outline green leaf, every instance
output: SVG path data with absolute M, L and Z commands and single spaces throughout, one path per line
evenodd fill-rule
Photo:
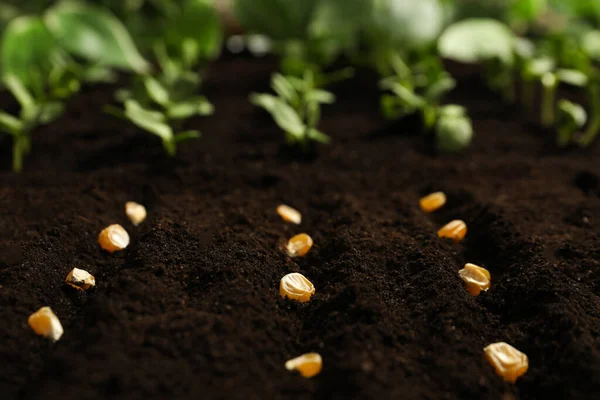
M 38 118 L 39 123 L 43 124 L 47 124 L 53 122 L 63 114 L 64 110 L 64 103 L 57 101 L 53 101 L 40 105 L 38 111 Z
M 274 96 L 266 94 L 253 94 L 250 98 L 251 103 L 267 110 L 272 116 L 278 126 L 286 132 L 298 138 L 302 138 L 307 128 L 296 111 L 286 103 Z
M 552 58 L 546 57 L 541 57 L 529 60 L 525 64 L 524 71 L 523 69 L 524 77 L 527 79 L 539 78 L 544 74 L 553 70 L 554 70 L 556 63 Z
M 585 87 L 588 82 L 588 77 L 583 73 L 577 70 L 569 69 L 558 69 L 556 72 L 556 76 L 559 81 L 566 83 L 570 85 L 581 87 Z
M 22 82 L 17 76 L 13 75 L 7 75 L 4 79 L 4 83 L 5 85 L 17 100 L 21 106 L 22 109 L 25 110 L 32 109 L 35 105 L 35 101 L 33 97 Z
M 186 119 L 196 115 L 204 116 L 211 115 L 214 111 L 213 105 L 203 96 L 198 96 L 187 100 L 170 105 L 167 110 L 166 116 L 170 119 Z
M 372 24 L 378 40 L 387 40 L 406 49 L 420 49 L 435 41 L 443 28 L 444 18 L 444 10 L 439 0 L 373 0 Z
M 469 146 L 473 137 L 473 130 L 470 119 L 466 117 L 464 108 L 456 105 L 448 105 L 441 108 L 439 117 L 436 126 L 436 146 L 439 151 L 444 152 L 454 152 L 459 151 Z
M 279 73 L 274 73 L 271 79 L 271 86 L 274 91 L 283 99 L 288 102 L 292 104 L 297 104 L 299 101 L 299 99 L 297 91 L 287 78 Z
M 438 44 L 438 50 L 443 57 L 466 63 L 474 63 L 496 59 L 498 59 L 509 66 L 513 61 L 513 51 L 515 38 L 513 34 L 507 26 L 501 22 L 489 19 L 470 19 L 461 21 L 449 26 L 443 33 L 439 39 Z
M 165 29 L 163 37 L 168 49 L 171 54 L 176 54 L 185 64 L 189 68 L 195 66 L 200 59 L 212 59 L 218 56 L 220 52 L 224 36 L 220 18 L 215 8 L 213 0 L 182 0 L 181 10 L 176 17 L 168 19 Z
M 508 11 L 508 19 L 512 22 L 511 26 L 520 24 L 529 23 L 537 19 L 548 7 L 547 0 L 518 0 L 512 1 Z
M 12 135 L 17 136 L 22 132 L 23 126 L 23 122 L 17 118 L 11 115 L 0 110 L 0 130 Z
M 314 128 L 310 128 L 307 133 L 307 136 L 311 139 L 318 142 L 325 144 L 329 144 L 331 142 L 331 138 L 327 135 L 321 132 Z
M 320 89 L 315 89 L 308 92 L 306 95 L 305 101 L 309 103 L 313 102 L 321 104 L 333 104 L 335 101 L 335 95 L 331 92 Z
M 191 131 L 186 131 L 178 133 L 174 135 L 174 141 L 175 143 L 179 143 L 183 142 L 200 138 L 201 136 L 200 132 L 195 130 L 189 130 Z
M 144 108 L 136 101 L 131 99 L 125 101 L 125 112 L 124 114 L 126 118 L 139 127 L 162 138 L 164 142 L 171 142 L 173 139 L 173 133 L 171 127 L 165 123 L 166 118 L 162 113 Z
M 47 26 L 64 48 L 69 52 L 99 65 L 109 66 L 131 70 L 141 74 L 148 71 L 150 67 L 146 60 L 142 57 L 126 29 L 121 22 L 108 11 L 102 8 L 81 3 L 64 2 L 47 10 L 44 18 Z
M 16 76 L 27 88 L 32 88 L 37 81 L 33 74 L 45 76 L 51 69 L 55 61 L 59 60 L 62 56 L 60 49 L 41 18 L 37 17 L 22 16 L 15 19 L 8 25 L 3 34 L 1 46 L 0 63 L 3 78 L 9 75 Z
M 456 81 L 449 76 L 444 76 L 439 79 L 431 84 L 426 90 L 424 97 L 430 103 L 437 103 L 445 94 L 449 92 L 456 87 Z
M 575 127 L 579 129 L 585 125 L 587 121 L 587 114 L 584 108 L 580 105 L 567 100 L 561 99 L 558 104 L 558 120 L 560 125 L 571 124 Z
M 167 106 L 170 102 L 169 93 L 165 87 L 157 80 L 150 76 L 148 76 L 143 79 L 143 83 L 147 93 L 150 98 L 156 103 L 162 106 Z
M 597 61 L 600 61 L 600 30 L 593 30 L 584 34 L 582 38 L 582 47 L 586 54 L 591 58 Z

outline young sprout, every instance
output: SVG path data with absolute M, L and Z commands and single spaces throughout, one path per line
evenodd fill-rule
M 37 97 L 30 93 L 18 77 L 12 75 L 4 77 L 4 84 L 18 101 L 21 107 L 20 115 L 16 117 L 0 110 L 0 131 L 12 136 L 13 138 L 13 171 L 18 172 L 22 170 L 24 156 L 28 154 L 31 148 L 31 132 L 39 126 L 50 123 L 58 118 L 62 113 L 64 109 L 62 102 L 54 100 L 47 100 L 43 94 L 43 88 L 39 88 Z
M 277 95 L 253 93 L 250 97 L 251 103 L 264 109 L 270 113 L 278 126 L 285 132 L 286 142 L 291 145 L 297 144 L 305 148 L 311 140 L 326 144 L 330 142 L 330 138 L 316 128 L 320 120 L 321 112 L 320 108 L 322 104 L 330 104 L 335 101 L 335 97 L 332 93 L 316 87 L 313 72 L 307 69 L 304 74 L 302 79 L 291 76 L 286 76 L 276 73 L 272 75 L 271 86 Z
M 469 146 L 473 137 L 473 131 L 471 121 L 466 114 L 464 107 L 458 105 L 450 104 L 439 108 L 436 126 L 436 146 L 439 151 L 444 152 L 454 152 L 459 151 Z
M 557 137 L 557 145 L 560 147 L 564 147 L 573 141 L 574 134 L 584 126 L 587 120 L 587 114 L 584 108 L 580 105 L 561 98 L 557 106 L 557 128 L 558 132 Z
M 588 77 L 583 73 L 577 70 L 569 69 L 558 69 L 555 71 L 548 71 L 542 74 L 541 79 L 543 91 L 541 109 L 541 122 L 543 126 L 548 127 L 554 123 L 555 117 L 555 101 L 557 89 L 560 82 L 566 83 L 574 86 L 585 87 L 588 82 Z
M 552 71 L 555 67 L 555 61 L 548 57 L 540 57 L 536 58 L 532 58 L 524 61 L 520 73 L 522 81 L 522 100 L 526 107 L 533 109 L 535 99 L 534 97 L 536 84 L 540 81 L 543 75 Z
M 600 132 L 600 82 L 595 80 L 591 82 L 588 90 L 591 113 L 590 121 L 584 133 L 578 140 L 578 145 L 585 147 L 591 144 Z

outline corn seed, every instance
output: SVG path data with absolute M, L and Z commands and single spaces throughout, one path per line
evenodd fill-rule
M 302 217 L 300 212 L 291 207 L 282 204 L 277 207 L 277 212 L 281 217 L 284 221 L 289 222 L 296 224 L 300 224 L 301 222 Z
M 484 348 L 485 355 L 487 359 L 494 368 L 497 375 L 501 376 L 507 382 L 513 383 L 528 370 L 529 363 L 527 355 L 526 355 L 505 342 L 500 342 L 491 344 Z
M 286 248 L 287 252 L 290 257 L 295 257 L 302 256 L 306 255 L 312 246 L 313 245 L 313 241 L 311 237 L 304 233 L 296 235 L 289 240 Z
M 39 335 L 50 339 L 55 342 L 58 341 L 64 332 L 62 325 L 50 307 L 43 307 L 28 317 L 28 325 Z
M 434 192 L 420 199 L 420 207 L 424 212 L 429 213 L 437 210 L 445 205 L 446 201 L 446 195 L 442 192 Z
M 65 283 L 79 290 L 83 290 L 84 291 L 95 285 L 95 278 L 88 272 L 82 269 L 74 268 L 68 275 L 65 280 Z
M 146 208 L 142 205 L 135 202 L 130 201 L 125 204 L 125 210 L 126 214 L 134 226 L 138 226 L 141 223 L 146 219 L 147 213 Z
M 103 249 L 113 254 L 116 251 L 122 250 L 128 246 L 130 242 L 130 239 L 128 234 L 122 226 L 118 224 L 113 224 L 102 230 L 98 238 L 98 242 Z
M 297 370 L 303 377 L 310 378 L 316 375 L 321 371 L 322 367 L 322 360 L 321 356 L 317 353 L 306 353 L 296 358 L 289 360 L 285 363 L 285 368 L 289 371 Z
M 290 273 L 283 277 L 280 282 L 280 295 L 285 298 L 285 297 L 302 302 L 308 302 L 313 294 L 315 293 L 315 286 L 305 277 L 299 273 Z
M 451 239 L 458 243 L 464 238 L 467 232 L 467 227 L 464 221 L 460 220 L 453 220 L 438 230 L 438 236 L 441 238 L 445 237 Z
M 491 284 L 491 277 L 489 271 L 486 269 L 470 263 L 466 263 L 463 269 L 459 270 L 459 275 L 461 279 L 465 282 L 466 289 L 470 293 L 475 296 L 479 295 L 482 290 L 486 291 L 490 288 Z

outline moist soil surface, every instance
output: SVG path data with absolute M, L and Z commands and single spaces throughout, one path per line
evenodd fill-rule
M 459 88 L 449 100 L 468 106 L 477 134 L 471 147 L 461 154 L 438 156 L 414 117 L 390 124 L 379 117 L 376 78 L 365 73 L 334 88 L 339 102 L 325 108 L 321 127 L 334 141 L 304 157 L 283 147 L 283 137 L 267 115 L 247 102 L 250 91 L 266 91 L 274 61 L 226 57 L 209 68 L 204 89 L 217 108 L 214 116 L 191 120 L 184 128 L 201 129 L 202 139 L 182 145 L 176 159 L 166 159 L 158 139 L 102 113 L 102 106 L 112 100 L 114 86 L 89 87 L 73 99 L 61 120 L 37 131 L 23 174 L 10 173 L 10 141 L 4 137 L 0 143 L 0 388 L 3 399 L 453 399 L 595 399 L 600 395 L 600 144 L 587 149 L 556 150 L 551 132 L 541 130 L 516 107 L 504 107 L 498 96 L 484 89 L 476 72 L 461 71 Z M 497 377 L 483 355 L 483 347 L 497 341 L 508 342 L 529 356 L 530 370 L 513 385 Z M 27 324 L 28 316 L 42 306 L 51 306 L 66 330 L 57 344 L 35 335 Z M 317 292 L 307 304 L 282 299 L 278 291 L 281 277 L 299 271 L 314 283 Z M 466 291 L 456 272 L 468 261 L 491 271 L 492 287 L 475 298 Z M 96 243 L 99 231 L 113 222 L 122 224 L 132 237 L 130 247 L 111 256 Z M 310 351 L 322 354 L 323 372 L 310 380 L 285 370 L 284 361 Z M 290 259 L 282 249 L 288 238 L 304 231 L 313 237 L 314 245 L 306 257 Z M 97 287 L 83 293 L 62 283 L 72 267 L 84 268 L 96 276 Z M 463 219 L 469 227 L 466 238 L 459 244 L 436 237 L 438 228 L 452 219 Z M 446 206 L 430 215 L 417 207 L 421 195 L 440 190 L 449 195 Z M 126 218 L 123 205 L 132 199 L 148 207 L 148 219 L 136 228 Z M 284 223 L 274 210 L 282 202 L 302 211 L 302 225 Z

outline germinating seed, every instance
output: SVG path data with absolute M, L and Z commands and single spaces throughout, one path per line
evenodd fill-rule
M 95 278 L 88 272 L 82 269 L 74 268 L 68 275 L 65 280 L 65 283 L 79 290 L 86 290 L 95 285 Z
M 505 342 L 500 342 L 491 344 L 484 348 L 485 355 L 487 359 L 494 368 L 497 375 L 501 376 L 507 382 L 513 383 L 528 370 L 529 363 L 527 355 L 526 355 Z
M 467 232 L 467 227 L 464 221 L 460 220 L 453 220 L 438 230 L 438 235 L 440 238 L 444 237 L 449 238 L 453 240 L 458 243 L 464 238 Z
M 296 358 L 289 360 L 285 363 L 285 368 L 289 371 L 297 370 L 303 376 L 307 378 L 312 377 L 316 375 L 321 371 L 322 367 L 322 360 L 321 356 L 317 353 L 306 353 Z
M 55 342 L 58 341 L 64 332 L 62 325 L 50 307 L 43 307 L 28 317 L 28 325 L 39 335 L 50 339 Z
M 125 204 L 125 210 L 126 214 L 134 226 L 138 226 L 141 223 L 146 219 L 147 213 L 146 208 L 142 205 L 135 202 L 130 201 Z
M 287 252 L 290 257 L 294 257 L 303 256 L 307 254 L 313 244 L 313 240 L 308 234 L 303 233 L 295 236 L 290 239 L 286 247 Z
M 285 298 L 285 297 L 302 302 L 308 302 L 313 294 L 315 293 L 315 286 L 305 277 L 299 273 L 290 273 L 283 277 L 280 282 L 280 295 Z
M 130 239 L 128 234 L 122 226 L 118 224 L 113 224 L 102 230 L 98 238 L 98 242 L 103 249 L 113 254 L 116 251 L 122 250 L 128 246 L 130 242 Z
M 277 212 L 281 217 L 284 221 L 289 222 L 296 224 L 300 224 L 301 222 L 302 217 L 300 212 L 291 207 L 282 204 L 277 207 Z
M 490 288 L 491 284 L 491 277 L 489 271 L 486 269 L 470 263 L 466 263 L 463 269 L 459 270 L 459 275 L 461 279 L 465 282 L 466 289 L 470 293 L 475 296 L 479 295 L 482 290 L 486 291 Z
M 446 195 L 442 192 L 435 192 L 421 198 L 419 203 L 422 210 L 427 213 L 430 213 L 437 210 L 445 205 L 446 201 Z

